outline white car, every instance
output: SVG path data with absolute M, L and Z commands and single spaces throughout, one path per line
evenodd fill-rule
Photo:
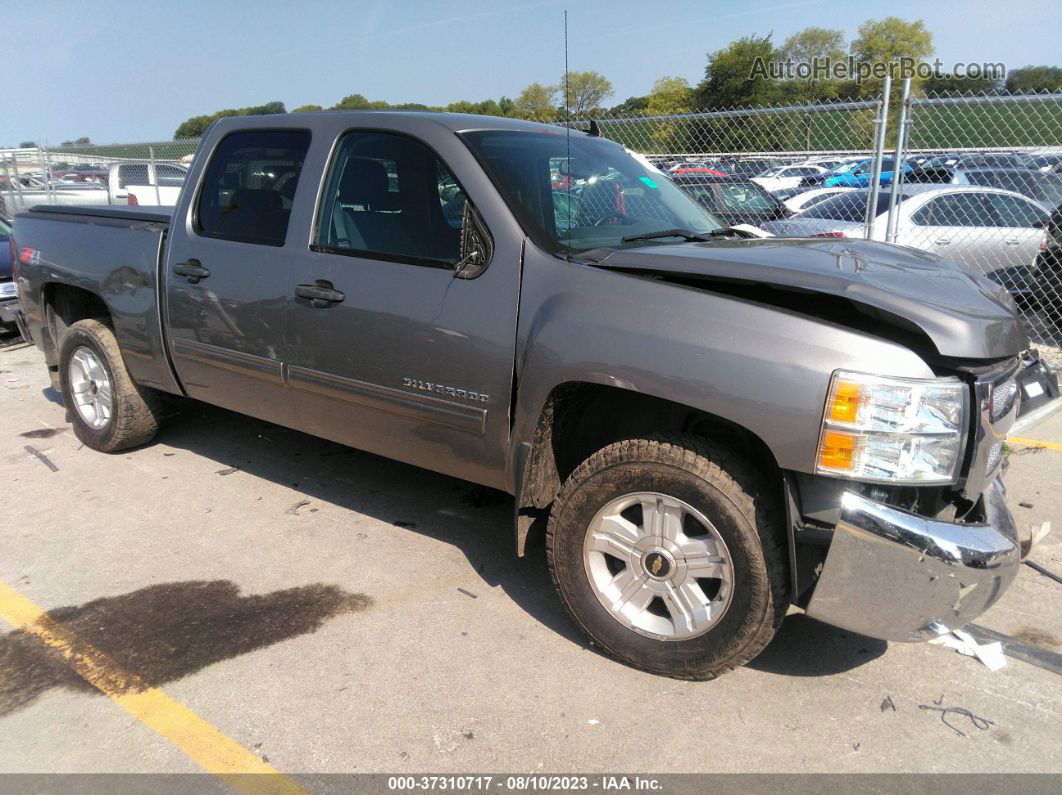
M 173 163 L 153 163 L 149 161 L 129 161 L 111 164 L 108 177 L 108 189 L 112 204 L 119 204 L 162 206 L 175 206 L 188 173 L 186 167 Z
M 798 186 L 805 177 L 815 176 L 827 173 L 827 169 L 818 165 L 802 164 L 804 165 L 787 165 L 769 171 L 761 176 L 753 177 L 752 180 L 768 191 L 774 191 Z
M 799 212 L 835 195 L 853 190 L 856 188 L 837 186 L 839 187 L 812 188 L 782 200 L 787 209 L 795 213 Z
M 1028 292 L 1027 276 L 1036 261 L 1048 213 L 1042 206 L 1017 192 L 980 186 L 910 184 L 902 186 L 899 199 L 895 243 L 931 252 L 985 274 L 1015 293 Z M 781 237 L 860 238 L 864 237 L 864 219 L 869 193 L 868 189 L 857 189 L 823 201 L 789 218 L 761 224 L 764 230 Z M 886 187 L 879 192 L 870 238 L 885 241 L 890 190 Z

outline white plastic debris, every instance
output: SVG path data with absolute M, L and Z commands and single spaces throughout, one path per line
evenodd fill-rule
M 952 630 L 931 640 L 930 643 L 945 646 L 954 650 L 963 655 L 977 658 L 991 671 L 997 671 L 1006 666 L 1006 661 L 1000 641 L 981 645 L 968 633 L 962 630 Z

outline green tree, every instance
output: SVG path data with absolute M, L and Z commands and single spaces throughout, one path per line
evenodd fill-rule
M 498 101 L 499 110 L 503 116 L 509 116 L 512 112 L 514 104 L 514 100 L 506 96 L 501 96 Z
M 1062 91 L 1062 67 L 1042 65 L 1038 66 L 1028 66 L 1011 71 L 1006 78 L 1005 87 L 1009 93 L 1028 93 L 1046 91 Z
M 548 86 L 535 82 L 525 88 L 514 101 L 511 112 L 515 117 L 543 121 L 554 121 L 557 117 L 556 99 L 559 91 L 556 87 Z
M 19 148 L 34 148 L 38 145 L 33 141 L 24 141 L 19 144 Z
M 191 138 L 198 138 L 203 134 L 209 125 L 218 119 L 224 117 L 281 114 L 286 112 L 285 104 L 279 101 L 273 101 L 262 105 L 220 110 L 211 115 L 201 115 L 192 117 L 181 124 L 175 132 L 174 139 Z
M 806 64 L 811 71 L 808 78 L 790 80 L 782 87 L 786 101 L 797 102 L 818 101 L 837 98 L 840 90 L 840 81 L 831 74 L 817 77 L 813 69 L 817 65 L 825 69 L 831 69 L 833 64 L 844 64 L 846 60 L 845 38 L 842 31 L 816 27 L 810 27 L 797 32 L 786 39 L 778 50 L 779 60 L 795 65 Z
M 896 64 L 905 58 L 917 63 L 922 62 L 935 51 L 932 36 L 921 19 L 911 22 L 895 17 L 888 17 L 881 20 L 868 19 L 859 27 L 857 38 L 851 42 L 850 52 L 858 63 L 873 64 L 881 63 Z M 882 80 L 871 77 L 862 81 L 860 93 L 863 97 L 880 95 L 882 87 Z M 919 80 L 912 75 L 912 82 L 917 88 Z
M 601 74 L 595 71 L 572 71 L 567 74 L 567 80 L 562 75 L 562 81 L 559 87 L 566 100 L 569 112 L 572 116 L 579 117 L 588 115 L 595 111 L 600 111 L 603 101 L 614 94 L 611 82 Z
M 198 115 L 190 118 L 181 124 L 175 132 L 174 139 L 198 138 L 202 136 L 205 131 L 214 120 L 212 116 L 202 115 Z
M 332 109 L 339 110 L 380 109 L 385 109 L 390 107 L 389 103 L 380 100 L 372 101 L 368 100 L 364 95 L 358 94 L 351 94 L 343 98 L 332 107 Z
M 291 111 L 292 113 L 309 112 L 313 112 L 322 111 L 323 107 L 319 105 L 313 104 L 309 104 L 300 106 Z
M 646 100 L 644 112 L 651 116 L 669 116 L 691 112 L 693 104 L 693 92 L 686 78 L 669 76 L 660 78 L 654 83 Z M 679 129 L 679 123 L 674 121 L 653 124 L 651 135 L 652 140 L 666 149 L 675 149 L 673 145 Z
M 641 115 L 645 113 L 648 102 L 648 96 L 642 96 L 640 97 L 629 97 L 623 102 L 608 109 L 607 115 L 613 117 L 623 117 Z
M 753 35 L 740 38 L 721 50 L 709 53 L 704 78 L 695 90 L 695 105 L 700 109 L 724 108 L 763 105 L 776 101 L 779 94 L 777 85 L 768 79 L 761 70 L 778 59 L 769 34 L 762 37 Z

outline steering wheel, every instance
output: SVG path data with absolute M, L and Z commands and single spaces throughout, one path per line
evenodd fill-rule
M 608 213 L 600 217 L 593 222 L 592 226 L 597 227 L 602 225 L 614 219 L 619 220 L 622 225 L 631 225 L 636 221 L 624 212 L 616 210 Z M 628 222 L 625 224 L 622 222 Z

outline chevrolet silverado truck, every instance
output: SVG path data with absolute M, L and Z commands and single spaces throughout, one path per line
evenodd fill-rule
M 910 642 L 963 626 L 995 602 L 1016 576 L 1024 544 L 1003 499 L 1004 438 L 1017 412 L 1016 370 L 1027 341 L 1008 294 L 994 283 L 922 251 L 853 239 L 748 239 L 724 225 L 657 171 L 601 134 L 507 119 L 418 112 L 329 112 L 219 120 L 203 137 L 176 208 L 39 207 L 16 216 L 13 233 L 16 284 L 29 334 L 42 351 L 80 441 L 110 453 L 151 441 L 167 395 L 192 398 L 513 494 L 516 554 L 543 528 L 547 567 L 572 618 L 598 647 L 637 668 L 679 678 L 708 679 L 749 661 L 769 643 L 792 604 L 825 622 L 876 638 Z

